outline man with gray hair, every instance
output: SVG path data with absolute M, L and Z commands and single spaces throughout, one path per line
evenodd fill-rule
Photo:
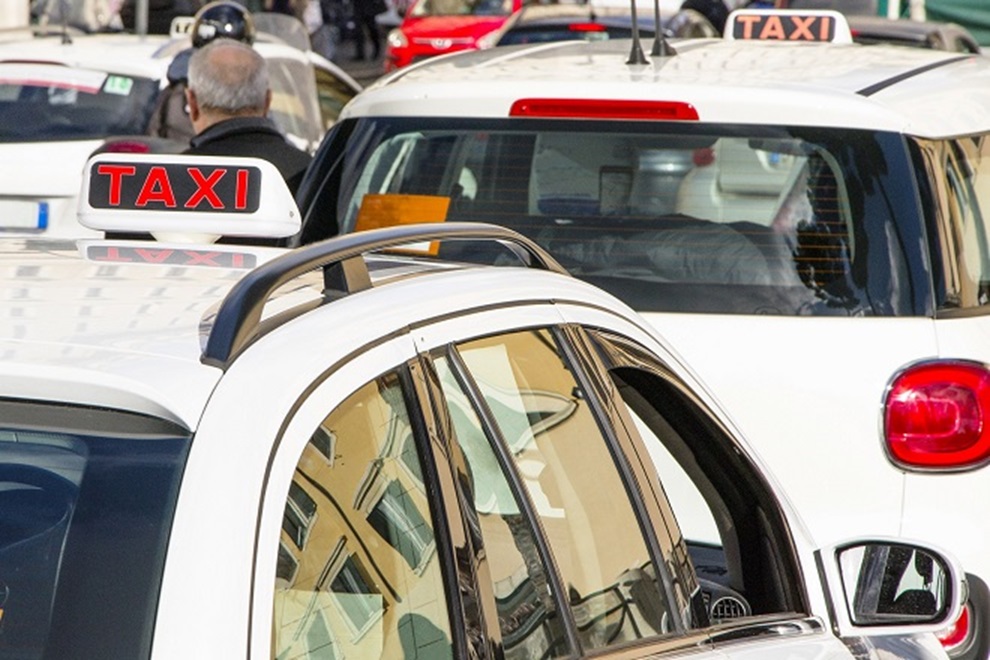
M 190 147 L 183 153 L 216 156 L 260 157 L 272 162 L 282 174 L 291 191 L 295 193 L 311 159 L 310 155 L 290 144 L 267 116 L 272 96 L 269 84 L 267 65 L 263 57 L 249 45 L 230 39 L 218 39 L 196 50 L 190 58 L 186 93 L 190 118 L 196 134 L 190 141 Z

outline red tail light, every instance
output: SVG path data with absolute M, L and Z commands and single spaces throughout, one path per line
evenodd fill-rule
M 150 153 L 151 149 L 148 144 L 139 140 L 133 140 L 122 139 L 106 142 L 100 150 L 101 152 L 118 153 Z
M 689 103 L 670 101 L 617 100 L 599 99 L 521 99 L 514 102 L 510 110 L 510 116 L 521 117 L 647 120 L 698 120 L 699 116 L 695 108 Z
M 970 606 L 966 603 L 958 619 L 948 628 L 936 634 L 943 648 L 948 651 L 957 648 L 967 641 L 970 633 Z
M 946 361 L 919 364 L 909 368 L 897 376 L 889 388 L 885 403 L 885 437 L 888 453 L 894 462 L 909 468 L 956 470 L 978 466 L 990 460 L 990 369 L 976 362 Z

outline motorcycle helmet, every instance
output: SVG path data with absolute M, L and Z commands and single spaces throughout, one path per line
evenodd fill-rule
M 194 48 L 199 48 L 218 38 L 228 38 L 240 41 L 250 45 L 254 42 L 256 31 L 253 19 L 247 8 L 235 2 L 228 0 L 219 0 L 205 5 L 196 13 L 192 29 L 192 44 Z

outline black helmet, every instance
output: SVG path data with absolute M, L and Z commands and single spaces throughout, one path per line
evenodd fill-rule
M 229 38 L 249 44 L 253 44 L 256 32 L 253 19 L 246 7 L 230 0 L 221 0 L 204 5 L 196 14 L 192 29 L 192 44 L 194 48 L 199 48 L 218 38 Z

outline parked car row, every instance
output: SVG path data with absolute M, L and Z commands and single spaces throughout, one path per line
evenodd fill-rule
M 292 76 L 275 118 L 292 141 L 319 148 L 296 200 L 266 160 L 187 157 L 143 134 L 140 112 L 159 92 L 164 69 L 184 42 L 176 33 L 151 54 L 149 71 L 120 64 L 145 59 L 102 47 L 106 67 L 54 59 L 0 60 L 13 101 L 39 102 L 9 127 L 62 126 L 80 147 L 82 186 L 68 193 L 79 219 L 46 232 L 47 201 L 9 199 L 2 216 L 19 222 L 0 243 L 9 309 L 0 327 L 0 659 L 185 656 L 484 658 L 605 657 L 986 659 L 990 642 L 990 567 L 983 553 L 990 444 L 990 357 L 982 346 L 990 252 L 983 153 L 990 148 L 990 63 L 978 54 L 856 43 L 851 21 L 834 11 L 752 10 L 733 13 L 724 30 L 674 40 L 666 30 L 629 39 L 604 15 L 533 9 L 584 23 L 582 39 L 542 40 L 417 62 L 359 93 L 342 78 L 321 118 L 309 75 Z M 267 57 L 312 63 L 312 53 L 286 34 L 258 40 Z M 122 129 L 80 128 L 91 101 Z

